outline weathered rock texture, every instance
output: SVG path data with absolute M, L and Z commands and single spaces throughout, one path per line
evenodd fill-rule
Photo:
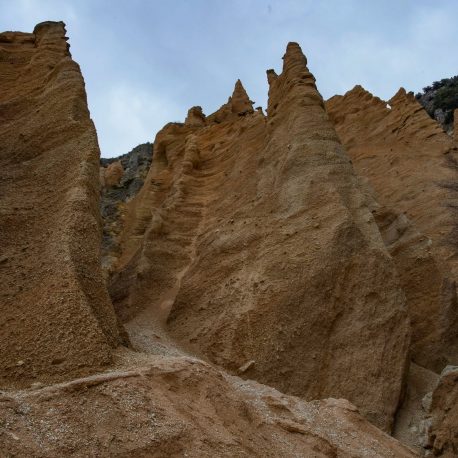
M 442 373 L 434 390 L 426 397 L 423 402 L 427 408 L 429 414 L 424 422 L 424 428 L 425 438 L 424 446 L 432 451 L 435 456 L 440 456 L 452 458 L 458 456 L 458 367 L 454 366 L 447 366 Z
M 24 385 L 34 381 L 68 377 L 86 373 L 110 362 L 110 347 L 117 345 L 119 338 L 116 319 L 104 284 L 100 266 L 100 220 L 98 206 L 99 152 L 96 133 L 87 108 L 84 84 L 78 65 L 71 59 L 63 23 L 46 22 L 36 26 L 33 33 L 5 32 L 0 35 L 0 240 L 1 251 L 0 274 L 0 385 Z
M 458 311 L 456 295 L 456 281 L 458 270 L 456 251 L 456 214 L 454 210 L 458 203 L 456 192 L 457 185 L 456 148 L 452 140 L 427 114 L 413 96 L 402 89 L 387 103 L 358 86 L 343 96 L 334 96 L 326 104 L 329 115 L 359 174 L 367 178 L 375 193 L 375 198 L 383 207 L 373 210 L 387 246 L 400 274 L 402 285 L 405 291 L 412 324 L 412 355 L 414 362 L 439 373 L 446 364 L 456 363 L 458 356 Z
M 409 327 L 398 277 L 349 161 L 325 112 L 323 103 L 299 46 L 291 42 L 286 50 L 282 75 L 267 72 L 270 86 L 268 116 L 252 110 L 252 104 L 239 81 L 227 104 L 200 124 L 188 121 L 196 118 L 193 108 L 185 124 L 168 124 L 156 137 L 152 167 L 142 189 L 129 205 L 122 241 L 123 252 L 111 283 L 111 290 L 116 309 L 130 330 L 140 315 L 165 323 L 168 331 L 186 348 L 226 368 L 293 394 L 313 399 L 331 396 L 344 397 L 354 402 L 369 419 L 389 430 L 399 401 L 405 372 L 409 342 Z M 144 341 L 134 340 L 134 344 L 145 349 Z
M 245 382 L 236 377 L 231 377 L 203 362 L 189 358 L 153 357 L 142 366 L 94 376 L 44 388 L 0 395 L 0 439 L 3 453 L 7 456 L 64 456 L 85 457 L 89 456 L 108 457 L 116 456 L 155 457 L 326 457 L 408 458 L 415 457 L 414 453 L 363 419 L 348 401 L 331 399 L 307 403 L 300 399 L 284 395 L 273 389 L 253 382 Z
M 232 96 L 228 98 L 228 102 L 220 107 L 221 108 L 208 117 L 208 121 L 219 123 L 231 118 L 235 115 L 238 116 L 243 116 L 254 112 L 253 107 L 254 102 L 250 100 L 240 80 L 237 80 Z M 191 112 L 197 107 L 194 107 L 189 111 Z M 185 124 L 189 125 L 189 121 Z
M 408 194 L 413 207 L 396 205 L 405 200 L 394 179 L 378 204 L 376 172 L 358 178 L 333 128 L 299 45 L 289 43 L 280 76 L 268 70 L 269 96 L 268 116 L 254 106 L 239 80 L 228 102 L 207 118 L 200 107 L 191 107 L 184 124 L 170 123 L 156 135 L 153 161 L 146 177 L 152 150 L 148 143 L 121 157 L 98 164 L 97 136 L 89 116 L 81 72 L 69 55 L 63 23 L 40 23 L 32 34 L 0 33 L 0 244 L 0 295 L 0 456 L 189 456 L 410 457 L 416 454 L 374 426 L 389 431 L 397 414 L 396 434 L 408 443 L 418 447 L 417 429 L 424 428 L 427 446 L 436 454 L 456 455 L 456 369 L 447 369 L 435 387 L 436 374 L 414 364 L 409 369 L 406 403 L 398 410 L 407 373 L 410 330 L 403 287 L 407 293 L 414 334 L 413 353 L 426 365 L 440 366 L 451 359 L 455 311 L 454 260 L 451 246 L 435 244 L 440 222 L 427 220 L 428 203 L 419 193 Z M 439 174 L 442 187 L 428 188 L 436 205 L 453 191 L 453 169 L 458 163 L 451 147 L 438 133 L 419 130 L 422 141 L 445 146 L 450 167 Z M 391 125 L 402 145 L 409 143 L 409 125 L 423 126 L 420 114 L 404 107 L 409 99 L 402 92 L 389 103 L 402 107 Z M 108 297 L 100 262 L 99 194 L 104 221 L 103 261 L 117 316 Z M 132 343 L 130 350 L 119 345 L 125 330 L 117 322 L 123 320 Z M 431 215 L 454 230 L 444 210 Z M 418 415 L 419 400 L 424 399 L 425 415 Z
M 119 245 L 119 235 L 123 226 L 125 203 L 134 197 L 141 188 L 150 166 L 152 157 L 152 143 L 145 143 L 137 146 L 128 153 L 118 157 L 108 159 L 104 158 L 100 159 L 101 165 L 100 173 L 101 181 L 101 213 L 103 221 L 102 264 L 105 272 L 109 274 L 111 267 L 116 261 L 120 254 Z
M 439 375 L 412 362 L 409 367 L 409 374 L 407 379 L 406 390 L 403 403 L 397 414 L 393 436 L 403 443 L 415 449 L 419 454 L 423 455 L 425 451 L 424 446 L 426 443 L 425 424 L 429 424 L 429 421 L 425 422 L 428 415 L 428 408 L 424 400 L 429 398 L 437 383 Z
M 101 168 L 100 178 L 101 182 L 102 189 L 111 188 L 115 186 L 119 186 L 119 185 L 124 173 L 123 167 L 120 161 L 115 161 L 111 163 L 105 168 Z

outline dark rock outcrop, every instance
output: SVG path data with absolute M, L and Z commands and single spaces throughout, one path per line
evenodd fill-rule
M 103 221 L 102 262 L 103 267 L 107 274 L 110 272 L 111 267 L 120 254 L 118 237 L 122 229 L 124 205 L 136 195 L 141 188 L 150 166 L 152 158 L 152 143 L 146 143 L 137 146 L 127 154 L 114 158 L 101 158 L 100 162 L 101 166 L 101 213 Z
M 454 128 L 454 121 L 456 122 L 455 111 L 458 107 L 458 75 L 451 78 L 446 78 L 435 82 L 430 86 L 425 87 L 422 92 L 418 93 L 415 97 L 424 108 L 431 118 L 435 119 L 442 127 L 445 132 L 451 135 L 456 131 Z

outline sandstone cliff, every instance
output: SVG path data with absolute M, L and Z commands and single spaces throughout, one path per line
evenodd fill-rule
M 288 45 L 281 76 L 268 71 L 270 86 L 268 116 L 252 110 L 250 100 L 239 81 L 226 106 L 206 118 L 192 108 L 185 124 L 169 124 L 156 136 L 152 166 L 143 188 L 128 208 L 120 262 L 111 283 L 111 290 L 116 309 L 130 330 L 149 320 L 163 325 L 182 346 L 234 372 L 276 387 L 286 392 L 312 399 L 330 396 L 345 397 L 358 405 L 367 417 L 383 428 L 389 429 L 399 401 L 406 366 L 409 341 L 409 328 L 398 277 L 347 157 L 325 112 L 323 103 L 299 46 L 293 43 Z M 149 345 L 134 338 L 133 344 L 147 351 Z
M 404 442 L 416 447 L 432 448 L 435 454 L 449 453 L 455 446 L 445 430 L 456 421 L 454 415 L 447 416 L 448 407 L 443 404 L 431 415 L 425 408 L 425 398 L 429 397 L 439 373 L 448 364 L 458 364 L 458 304 L 456 295 L 457 261 L 456 250 L 457 162 L 457 145 L 424 110 L 412 95 L 401 89 L 387 104 L 358 86 L 344 95 L 331 98 L 326 104 L 329 115 L 359 174 L 366 177 L 366 192 L 372 197 L 372 209 L 385 243 L 397 267 L 406 296 L 412 329 L 411 354 L 413 363 L 408 376 L 405 400 L 397 415 L 395 436 Z M 424 424 L 433 424 L 432 429 L 425 431 Z
M 67 377 L 92 370 L 110 362 L 110 347 L 118 345 L 119 339 L 116 319 L 104 284 L 100 266 L 100 219 L 98 207 L 98 160 L 99 152 L 95 130 L 88 113 L 83 79 L 78 66 L 70 57 L 63 23 L 48 22 L 37 25 L 33 33 L 0 33 L 0 167 L 1 171 L 0 218 L 0 244 L 2 248 L 0 268 L 1 295 L 0 354 L 0 380 L 2 384 L 23 385 L 34 381 Z
M 81 72 L 69 53 L 63 23 L 40 23 L 31 34 L 12 32 L 0 33 L 0 243 L 1 312 L 0 317 L 0 453 L 9 456 L 184 456 L 413 457 L 417 454 L 378 428 L 390 431 L 396 416 L 395 436 L 417 447 L 419 438 L 432 453 L 451 457 L 456 451 L 456 368 L 447 367 L 440 376 L 436 372 L 455 357 L 455 257 L 442 223 L 453 234 L 454 222 L 442 205 L 454 206 L 455 145 L 424 118 L 409 96 L 401 92 L 387 104 L 358 89 L 357 101 L 365 100 L 370 108 L 354 107 L 343 97 L 328 103 L 328 111 L 360 174 L 356 174 L 331 122 L 299 45 L 289 43 L 280 76 L 268 70 L 269 102 L 266 116 L 254 107 L 240 80 L 225 105 L 207 117 L 199 106 L 191 108 L 184 123 L 168 123 L 156 136 L 150 169 L 151 144 L 141 145 L 127 155 L 98 163 L 99 152 L 95 130 L 89 116 Z M 361 142 L 364 135 L 368 146 L 385 150 L 395 139 L 405 157 L 404 179 L 387 178 L 385 191 L 380 171 L 368 166 L 364 173 L 355 157 L 370 165 Z M 414 165 L 413 147 L 418 147 L 424 169 Z M 111 298 L 110 302 L 101 265 L 100 247 Z M 429 202 L 417 187 L 425 185 L 433 201 Z M 100 208 L 104 219 L 104 238 L 101 244 Z M 361 116 L 361 112 L 374 121 L 372 129 Z M 426 367 L 408 363 L 411 356 Z M 400 183 L 411 187 L 403 195 Z M 372 164 L 384 168 L 383 159 Z M 438 157 L 448 158 L 446 168 Z
M 326 104 L 329 115 L 359 174 L 367 178 L 374 191 L 375 198 L 386 210 L 374 211 L 386 243 L 401 275 L 401 281 L 407 297 L 407 303 L 412 323 L 412 359 L 422 366 L 439 373 L 446 364 L 456 364 L 458 356 L 458 311 L 456 295 L 456 281 L 458 270 L 456 251 L 456 216 L 454 209 L 458 203 L 455 189 L 458 176 L 455 169 L 457 147 L 436 122 L 430 118 L 413 96 L 402 89 L 387 103 L 367 92 L 359 85 L 343 96 L 334 96 Z

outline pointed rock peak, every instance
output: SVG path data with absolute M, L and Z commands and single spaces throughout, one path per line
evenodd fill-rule
M 235 85 L 233 93 L 229 100 L 231 106 L 231 110 L 233 113 L 242 114 L 250 113 L 254 112 L 253 107 L 254 102 L 249 99 L 248 95 L 241 82 L 239 78 Z
M 364 87 L 358 84 L 359 85 L 356 85 L 344 95 L 347 96 L 354 96 L 366 98 L 370 98 L 374 97 L 372 93 L 364 88 Z
M 187 116 L 185 120 L 185 125 L 190 126 L 195 126 L 193 127 L 201 126 L 205 125 L 206 121 L 206 117 L 202 110 L 202 107 L 198 106 L 194 106 L 188 110 L 188 112 Z
M 273 70 L 268 70 L 267 75 L 269 86 L 267 114 L 268 118 L 272 118 L 276 113 L 279 106 L 287 107 L 282 102 L 286 97 L 286 92 L 294 92 L 293 100 L 300 101 L 305 96 L 310 104 L 316 104 L 324 108 L 324 102 L 316 87 L 314 76 L 309 71 L 307 67 L 307 60 L 298 43 L 290 42 L 287 46 L 286 52 L 283 58 L 283 69 L 281 74 L 277 76 Z
M 360 85 L 355 85 L 354 88 L 349 91 L 344 95 L 345 99 L 352 98 L 356 98 L 360 100 L 364 100 L 364 101 L 377 104 L 381 102 L 384 107 L 386 104 L 386 102 L 380 101 L 382 100 L 375 96 L 369 91 Z
M 391 100 L 395 99 L 399 99 L 406 98 L 407 94 L 407 93 L 405 89 L 406 88 L 400 87 L 398 91 L 396 93 L 392 98 Z
M 207 123 L 217 122 L 218 123 L 222 122 L 229 118 L 233 117 L 233 115 L 243 115 L 254 112 L 253 106 L 254 102 L 250 100 L 239 78 L 236 82 L 232 95 L 228 98 L 228 102 L 220 107 L 216 112 L 207 117 Z
M 409 103 L 417 101 L 416 100 L 412 92 L 407 93 L 405 89 L 402 86 L 393 97 L 389 100 L 389 104 L 393 106 L 397 104 L 404 104 Z
M 364 93 L 369 92 L 365 90 L 361 85 L 357 84 L 349 91 L 347 92 L 352 93 Z
M 266 71 L 268 83 L 270 85 L 275 81 L 277 80 L 278 76 L 275 71 L 274 69 L 269 69 Z
M 369 99 L 373 97 L 373 95 L 363 87 L 359 84 L 354 86 L 351 90 L 349 90 L 343 95 L 337 94 L 328 99 L 326 103 L 328 104 L 332 104 L 336 103 L 345 102 L 350 99 L 352 100 L 357 99 Z
M 240 79 L 237 79 L 236 84 L 235 82 L 234 92 L 239 91 L 244 91 L 246 94 L 246 92 Z
M 283 72 L 297 71 L 301 71 L 306 70 L 307 60 L 299 44 L 294 42 L 288 43 L 285 55 L 283 57 Z

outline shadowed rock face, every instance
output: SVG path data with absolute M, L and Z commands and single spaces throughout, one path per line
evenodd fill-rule
M 137 146 L 128 153 L 116 158 L 104 158 L 100 160 L 101 167 L 100 171 L 101 183 L 101 199 L 100 206 L 103 223 L 102 254 L 102 265 L 106 274 L 110 273 L 112 266 L 120 255 L 119 244 L 119 235 L 122 229 L 126 202 L 133 198 L 141 188 L 150 166 L 152 157 L 152 143 L 145 143 Z
M 433 390 L 424 398 L 423 403 L 427 411 L 427 415 L 423 423 L 424 443 L 424 447 L 433 451 L 434 455 L 452 458 L 458 456 L 458 438 L 457 434 L 458 416 L 458 366 L 447 366 L 443 371 Z
M 412 358 L 415 363 L 439 373 L 445 365 L 458 363 L 458 305 L 456 297 L 456 281 L 458 270 L 456 251 L 456 215 L 451 210 L 457 206 L 456 146 L 453 141 L 425 111 L 412 95 L 402 89 L 387 103 L 367 92 L 359 85 L 343 96 L 335 96 L 326 103 L 328 113 L 359 174 L 367 178 L 375 193 L 375 198 L 382 206 L 381 211 L 374 209 L 374 213 L 381 229 L 386 244 L 400 273 L 412 324 Z
M 83 79 L 78 66 L 70 57 L 63 23 L 46 22 L 36 26 L 33 33 L 0 33 L 0 165 L 1 175 L 0 208 L 0 244 L 2 248 L 0 270 L 1 297 L 0 336 L 0 384 L 5 385 L 22 385 L 37 381 L 68 377 L 94 370 L 110 362 L 110 348 L 118 344 L 119 338 L 116 319 L 104 284 L 100 266 L 100 233 L 98 167 L 99 154 L 96 133 L 87 108 Z
M 122 245 L 123 253 L 110 285 L 116 308 L 130 330 L 145 316 L 160 323 L 185 347 L 226 368 L 293 394 L 313 399 L 329 396 L 346 397 L 356 404 L 366 416 L 379 426 L 389 430 L 398 403 L 405 371 L 409 341 L 409 327 L 398 277 L 348 159 L 326 114 L 323 103 L 299 46 L 293 43 L 288 45 L 281 76 L 268 71 L 270 86 L 268 116 L 246 109 L 249 99 L 238 83 L 229 102 L 213 115 L 207 117 L 204 123 L 168 124 L 156 137 L 152 167 L 141 191 L 129 205 Z M 134 340 L 133 344 L 146 349 L 144 341 Z

